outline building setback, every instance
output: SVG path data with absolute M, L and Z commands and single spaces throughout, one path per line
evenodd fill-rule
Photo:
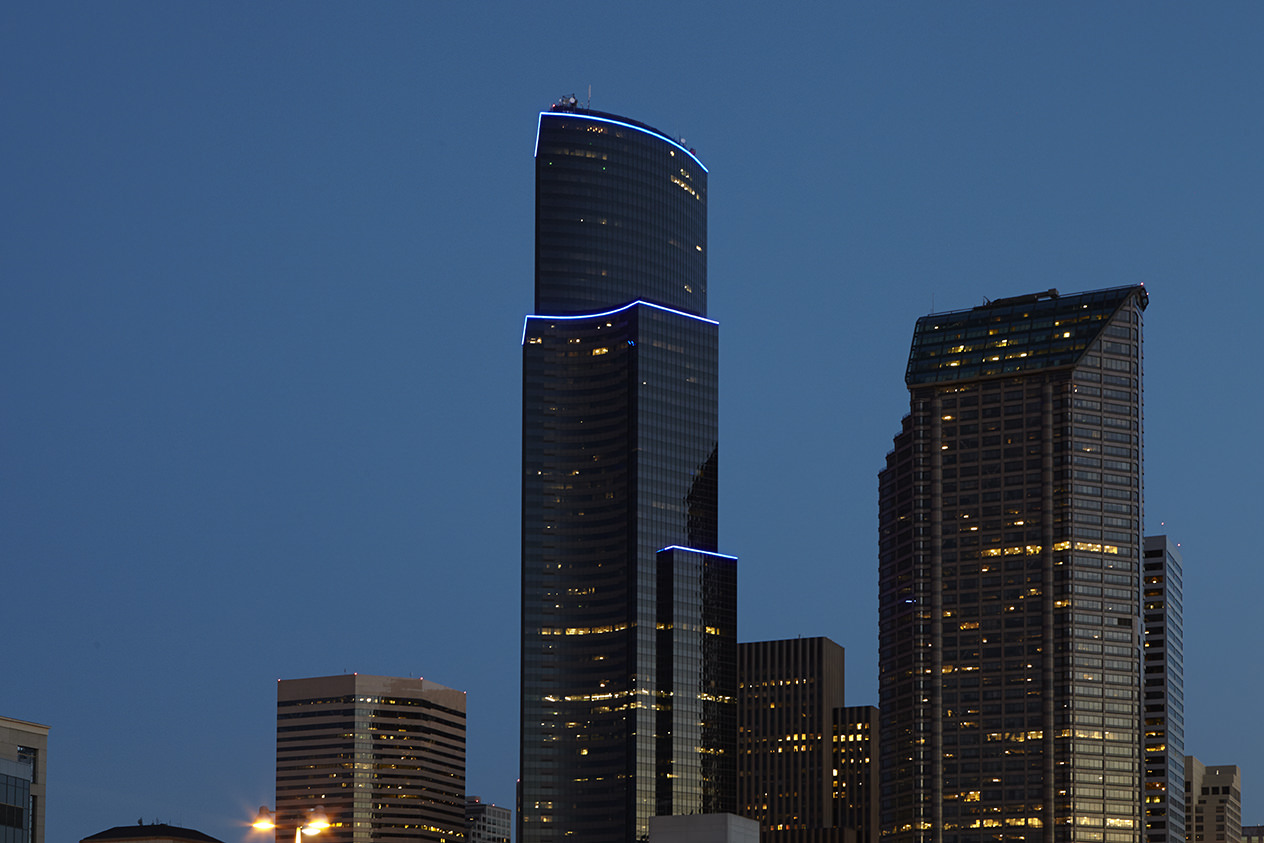
M 1186 838 L 1185 821 L 1183 651 L 1182 559 L 1176 545 L 1165 536 L 1147 536 L 1144 540 L 1143 569 L 1143 709 L 1146 843 L 1179 843 Z
M 319 835 L 327 843 L 367 843 L 371 841 L 464 841 L 466 704 L 465 693 L 427 680 L 354 674 L 279 681 L 277 709 L 276 842 L 287 843 L 311 808 L 323 807 L 332 826 Z
M 582 109 L 571 99 L 540 115 L 536 146 L 536 228 L 535 315 L 526 317 L 523 340 L 522 663 L 519 827 L 522 843 L 557 840 L 631 841 L 645 838 L 650 816 L 730 811 L 734 802 L 736 711 L 736 560 L 717 553 L 718 379 L 717 323 L 706 318 L 706 170 L 693 152 L 657 130 L 630 119 Z
M 45 843 L 45 807 L 47 751 L 49 726 L 0 716 L 0 843 Z
M 880 476 L 880 698 L 883 835 L 891 843 L 982 843 L 999 839 L 1073 843 L 1135 843 L 1141 834 L 1139 618 L 1142 504 L 1141 328 L 1148 297 L 1143 287 L 1131 286 L 1063 296 L 1056 291 L 998 300 L 970 309 L 919 318 L 906 371 L 911 406 Z
M 1241 806 L 1241 776 L 1239 767 L 1232 765 L 1206 767 L 1193 756 L 1185 756 L 1185 813 L 1186 839 L 1192 843 L 1242 843 Z

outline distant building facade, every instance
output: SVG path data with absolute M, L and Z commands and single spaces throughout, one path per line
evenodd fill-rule
M 1186 839 L 1191 843 L 1242 843 L 1241 806 L 1241 771 L 1236 765 L 1206 766 L 1192 756 L 1185 756 L 1185 810 Z
M 139 824 L 128 826 L 117 826 L 82 839 L 79 843 L 221 843 L 223 842 L 197 830 L 161 823 Z
M 484 802 L 475 796 L 467 796 L 465 803 L 466 825 L 466 843 L 510 843 L 511 829 L 511 810 Z
M 287 843 L 300 819 L 313 807 L 323 807 L 331 824 L 318 838 L 329 843 L 364 843 L 384 841 L 421 841 L 447 843 L 465 840 L 465 778 L 466 694 L 428 680 L 351 674 L 347 675 L 279 681 L 277 709 L 276 841 Z
M 880 815 L 878 763 L 879 755 L 879 708 L 872 706 L 849 706 L 835 711 L 833 746 L 834 823 L 837 827 L 855 830 L 857 843 L 877 843 L 880 835 L 879 820 Z
M 1136 843 L 1141 837 L 1140 573 L 1142 542 L 1142 316 L 1149 300 L 1144 286 L 1130 286 L 1066 295 L 1056 290 L 990 301 L 973 309 L 929 314 L 916 321 L 905 377 L 911 403 L 879 478 L 879 688 L 883 839 L 888 843 L 990 843 L 996 840 L 1053 843 Z
M 1162 535 L 1145 537 L 1143 556 L 1143 699 L 1145 840 L 1149 843 L 1179 843 L 1186 838 L 1185 813 L 1183 654 L 1183 606 L 1182 560 L 1175 543 Z
M 45 843 L 45 816 L 46 770 L 49 727 L 44 725 L 0 716 L 0 843 Z
M 1251 825 L 1242 827 L 1242 839 L 1243 843 L 1264 843 L 1264 825 Z

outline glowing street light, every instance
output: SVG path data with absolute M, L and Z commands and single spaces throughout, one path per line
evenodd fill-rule
M 330 827 L 331 823 L 322 807 L 316 807 L 305 814 L 306 821 L 296 826 L 295 831 L 295 843 L 300 843 L 303 835 L 312 835 Z M 275 814 L 265 806 L 261 806 L 258 815 L 252 823 L 252 827 L 258 830 L 270 830 L 278 828 Z

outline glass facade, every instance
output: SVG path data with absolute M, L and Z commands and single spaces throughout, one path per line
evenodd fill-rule
M 926 316 L 918 321 L 907 371 L 911 405 L 880 478 L 880 685 L 883 834 L 892 840 L 942 843 L 1011 840 L 1135 843 L 1141 836 L 1140 598 L 1142 498 L 1141 327 L 1147 296 L 1137 285 L 1069 296 L 1050 293 L 1000 300 L 966 311 Z
M 707 171 L 693 153 L 656 130 L 624 118 L 592 111 L 541 113 L 536 148 L 536 264 L 535 313 L 574 314 L 602 311 L 640 298 L 697 315 L 706 315 Z
M 555 111 L 541 114 L 537 148 L 537 312 L 526 319 L 523 339 L 522 700 L 520 825 L 523 841 L 642 839 L 652 815 L 732 810 L 736 705 L 736 561 L 717 553 L 718 325 L 705 317 L 705 170 L 689 150 L 642 124 L 595 112 Z
M 32 811 L 31 800 L 32 770 L 31 765 L 0 759 L 0 843 L 30 843 L 32 836 Z

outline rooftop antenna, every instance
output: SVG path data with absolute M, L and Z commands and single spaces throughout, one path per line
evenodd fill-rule
M 585 105 L 586 110 L 590 110 L 591 103 L 592 87 L 591 82 L 588 87 L 588 94 L 586 106 Z

